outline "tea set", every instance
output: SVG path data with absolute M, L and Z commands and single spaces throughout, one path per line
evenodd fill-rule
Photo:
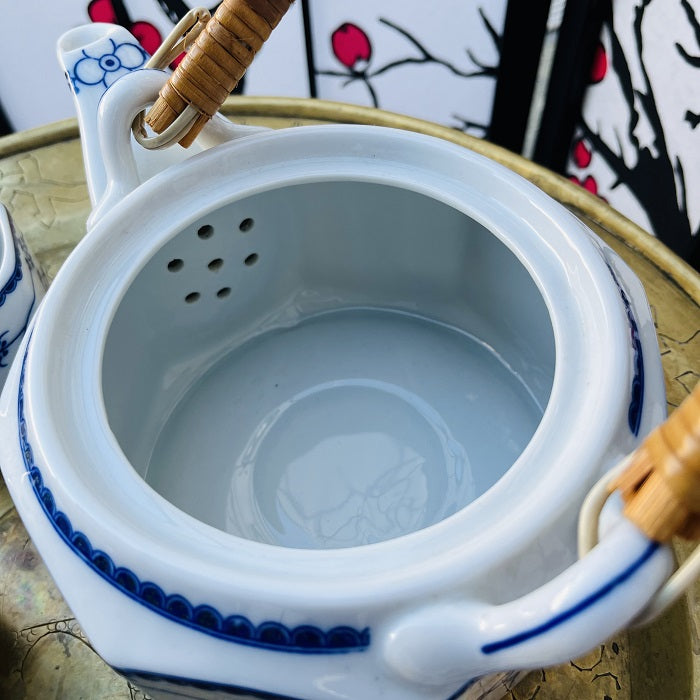
M 650 539 L 622 514 L 621 498 L 611 497 L 602 512 L 599 544 L 579 560 L 576 551 L 577 512 L 590 488 L 666 417 L 664 383 L 654 325 L 642 285 L 627 265 L 571 213 L 527 181 L 487 158 L 433 137 L 374 126 L 324 125 L 271 130 L 236 126 L 215 114 L 191 149 L 146 150 L 131 137 L 131 122 L 157 95 L 168 75 L 145 67 L 148 56 L 122 27 L 96 24 L 71 30 L 59 43 L 59 55 L 74 93 L 93 209 L 86 234 L 60 270 L 42 302 L 36 268 L 2 212 L 0 319 L 3 370 L 16 352 L 0 401 L 0 465 L 18 511 L 52 575 L 94 647 L 107 663 L 154 697 L 219 697 L 223 695 L 299 698 L 496 698 L 497 690 L 483 679 L 562 662 L 583 653 L 639 618 L 674 569 L 671 548 Z

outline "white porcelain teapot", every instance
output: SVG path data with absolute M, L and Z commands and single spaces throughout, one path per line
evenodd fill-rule
M 96 649 L 108 663 L 154 696 L 216 697 L 222 692 L 295 698 L 407 698 L 495 697 L 485 676 L 558 663 L 584 652 L 636 619 L 668 577 L 674 563 L 669 548 L 650 540 L 622 516 L 620 501 L 613 498 L 604 512 L 601 543 L 577 562 L 575 524 L 583 497 L 604 472 L 632 450 L 665 415 L 664 383 L 652 319 L 641 284 L 627 266 L 570 213 L 527 181 L 484 157 L 431 137 L 378 127 L 344 125 L 245 131 L 218 117 L 204 130 L 199 153 L 167 151 L 151 177 L 143 167 L 158 157 L 131 143 L 131 121 L 155 97 L 167 76 L 141 67 L 146 57 L 125 29 L 95 24 L 64 36 L 59 49 L 76 97 L 94 208 L 86 236 L 61 268 L 22 344 L 0 400 L 0 465 L 20 515 L 60 589 Z

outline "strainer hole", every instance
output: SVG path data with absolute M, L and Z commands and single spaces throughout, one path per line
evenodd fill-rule
M 214 230 L 213 226 L 209 225 L 203 225 L 198 229 L 197 234 L 200 239 L 205 240 L 210 238 L 214 235 Z
M 229 287 L 223 287 L 216 292 L 216 296 L 221 299 L 225 298 L 229 296 L 231 292 L 231 288 Z
M 259 257 L 257 253 L 252 253 L 246 257 L 244 261 L 245 265 L 247 266 L 251 266 L 255 264 L 258 260 Z
M 209 270 L 215 272 L 221 269 L 224 263 L 223 259 L 217 258 L 210 261 L 207 266 Z
M 254 224 L 254 220 L 251 218 L 244 218 L 239 225 L 239 230 L 242 232 L 248 232 L 253 228 Z
M 176 272 L 180 270 L 184 267 L 184 261 L 178 258 L 174 258 L 167 263 L 167 269 L 172 272 Z
M 191 292 L 185 296 L 185 302 L 189 304 L 195 303 L 195 302 L 199 300 L 200 296 L 200 292 Z

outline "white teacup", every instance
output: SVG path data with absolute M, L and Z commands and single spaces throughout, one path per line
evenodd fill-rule
M 43 296 L 46 286 L 46 281 L 20 233 L 16 229 L 6 208 L 0 203 L 0 388 L 2 388 L 10 367 L 30 320 Z
M 100 155 L 92 154 L 89 173 L 104 165 L 104 189 L 93 182 L 94 209 L 90 230 L 60 271 L 21 350 L 0 401 L 0 464 L 20 514 L 60 588 L 97 650 L 108 662 L 152 693 L 175 691 L 198 697 L 233 690 L 300 698 L 440 698 L 485 695 L 474 680 L 490 673 L 554 664 L 586 651 L 636 618 L 663 583 L 673 565 L 670 550 L 648 540 L 610 503 L 600 545 L 576 562 L 575 523 L 581 502 L 591 485 L 665 416 L 664 386 L 653 323 L 641 285 L 626 265 L 570 213 L 524 179 L 483 157 L 431 137 L 375 127 L 323 126 L 259 133 L 218 145 L 139 184 L 129 142 L 129 124 L 162 84 L 162 73 L 142 70 L 121 78 L 100 98 Z M 209 139 L 223 141 L 240 133 L 217 121 L 209 130 Z

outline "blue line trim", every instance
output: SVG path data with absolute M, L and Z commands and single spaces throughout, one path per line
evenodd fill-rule
M 650 559 L 660 546 L 658 542 L 650 542 L 644 552 L 626 569 L 610 581 L 575 605 L 560 613 L 542 624 L 504 639 L 484 645 L 480 650 L 485 654 L 492 654 L 518 645 L 543 634 L 564 623 L 583 612 L 611 593 L 615 589 L 627 581 Z
M 75 529 L 67 515 L 58 508 L 51 490 L 44 485 L 41 471 L 34 461 L 33 450 L 28 438 L 28 430 L 24 412 L 24 379 L 31 337 L 26 346 L 21 368 L 18 393 L 18 436 L 25 469 L 40 506 L 61 539 L 91 570 L 123 594 L 166 619 L 194 630 L 222 640 L 247 646 L 290 653 L 309 654 L 333 654 L 365 651 L 370 645 L 370 628 L 358 630 L 346 625 L 339 625 L 325 631 L 313 625 L 302 625 L 292 628 L 275 621 L 266 621 L 256 626 L 247 617 L 238 614 L 224 615 L 213 607 L 205 604 L 194 605 L 181 594 L 168 594 L 153 581 L 143 581 L 129 568 L 117 565 L 107 553 L 94 547 L 87 535 Z
M 457 700 L 472 686 L 480 679 L 477 677 L 469 680 L 463 685 L 455 692 L 448 697 L 447 700 Z
M 631 343 L 634 352 L 633 363 L 633 376 L 630 401 L 628 409 L 628 424 L 631 431 L 635 436 L 639 435 L 641 424 L 645 385 L 644 362 L 641 339 L 637 322 L 629 299 L 622 285 L 619 281 L 610 263 L 605 262 L 621 296 L 630 328 Z
M 182 677 L 128 669 L 116 668 L 117 672 L 130 680 L 134 685 L 147 691 L 151 690 L 155 691 L 162 690 L 158 685 L 165 683 L 182 688 L 182 693 L 173 688 L 168 688 L 166 692 L 174 697 L 193 698 L 188 689 L 193 689 L 219 693 L 233 697 L 239 697 L 243 694 L 264 700 L 302 700 L 291 696 L 275 694 L 268 692 L 241 686 L 210 682 Z

